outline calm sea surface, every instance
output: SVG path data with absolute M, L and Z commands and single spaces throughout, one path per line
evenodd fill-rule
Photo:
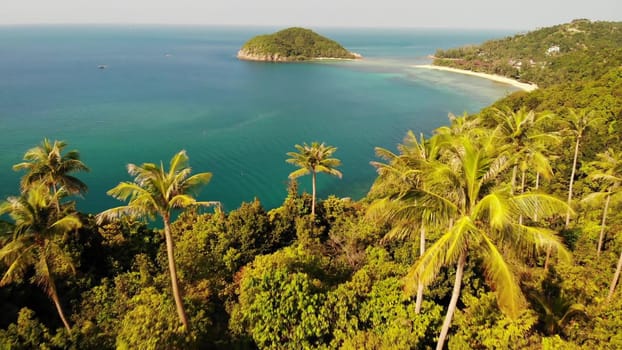
M 39 26 L 29 27 L 0 27 L 0 199 L 18 193 L 20 174 L 12 171 L 11 166 L 20 161 L 25 151 L 41 142 L 43 138 L 66 140 L 70 149 L 78 149 L 92 172 L 77 175 L 90 186 L 88 194 L 77 202 L 80 210 L 94 212 L 122 204 L 104 193 L 121 181 L 130 180 L 125 167 L 127 163 L 166 162 L 179 150 L 186 149 L 194 172 L 213 172 L 213 180 L 200 192 L 199 199 L 222 201 L 228 211 L 257 196 L 267 208 L 278 206 L 286 196 L 287 175 L 295 169 L 284 161 L 294 144 L 315 141 L 325 142 L 338 147 L 336 157 L 342 160 L 343 180 L 323 175 L 318 176 L 320 197 L 330 194 L 360 198 L 366 194 L 375 177 L 375 171 L 368 163 L 375 159 L 374 146 L 394 149 L 408 130 L 426 133 L 447 122 L 447 113 L 475 112 L 516 89 L 482 79 L 449 73 L 414 69 L 411 64 L 429 63 L 428 55 L 437 49 L 477 43 L 511 34 L 497 31 L 341 29 L 315 29 L 367 58 L 362 61 L 283 64 L 258 63 L 238 61 L 235 55 L 240 46 L 251 36 L 272 32 L 277 28 Z M 301 187 L 310 191 L 310 178 L 300 178 Z

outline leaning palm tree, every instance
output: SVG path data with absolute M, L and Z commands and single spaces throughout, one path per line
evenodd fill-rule
M 570 109 L 567 115 L 566 114 L 562 120 L 564 129 L 569 133 L 575 137 L 575 143 L 573 160 L 569 182 L 567 203 L 570 208 L 573 195 L 573 187 L 581 142 L 585 134 L 588 130 L 605 119 L 601 117 L 596 117 L 594 111 L 588 111 L 584 109 L 578 110 Z M 569 227 L 571 212 L 569 208 L 566 215 L 565 228 Z
M 169 171 L 165 170 L 163 164 L 158 165 L 151 163 L 145 163 L 139 166 L 132 164 L 127 165 L 129 174 L 135 177 L 134 182 L 123 182 L 107 192 L 107 194 L 123 201 L 129 200 L 127 205 L 109 209 L 97 215 L 98 223 L 128 215 L 143 218 L 153 219 L 155 215 L 159 215 L 163 220 L 170 277 L 172 289 L 178 315 L 185 328 L 189 329 L 188 319 L 185 312 L 179 287 L 174 256 L 174 246 L 171 231 L 171 216 L 174 209 L 195 206 L 209 206 L 218 205 L 218 202 L 197 201 L 192 195 L 200 186 L 207 184 L 213 175 L 207 172 L 191 175 L 191 169 L 188 165 L 188 157 L 183 149 L 171 158 Z
M 291 157 L 287 162 L 301 168 L 289 174 L 289 179 L 294 179 L 304 175 L 312 174 L 312 210 L 311 215 L 315 216 L 316 196 L 316 179 L 317 173 L 323 172 L 341 178 L 343 174 L 335 168 L 341 165 L 341 160 L 334 158 L 330 158 L 337 149 L 336 147 L 323 144 L 325 143 L 312 142 L 311 146 L 305 143 L 301 145 L 296 144 L 295 147 L 299 152 L 288 152 L 287 155 Z
M 610 286 L 609 292 L 606 301 L 610 302 L 612 297 L 613 297 L 622 269 L 622 252 L 621 252 L 613 278 L 611 283 Z
M 68 332 L 72 330 L 63 312 L 54 279 L 55 275 L 75 271 L 69 254 L 63 250 L 58 241 L 58 237 L 81 227 L 81 223 L 75 213 L 61 213 L 59 216 L 53 207 L 54 197 L 64 194 L 62 189 L 52 195 L 47 187 L 43 184 L 37 184 L 28 188 L 28 190 L 19 197 L 10 197 L 0 205 L 0 215 L 8 214 L 14 222 L 13 234 L 6 245 L 0 249 L 0 259 L 8 265 L 8 269 L 0 281 L 0 286 L 20 280 L 24 277 L 30 266 L 34 271 L 33 282 L 40 286 L 52 300 L 61 319 Z
M 63 141 L 57 141 L 51 142 L 46 137 L 41 144 L 28 150 L 24 155 L 23 162 L 14 165 L 13 168 L 16 171 L 26 170 L 26 174 L 21 179 L 21 186 L 22 192 L 27 191 L 29 187 L 36 183 L 43 183 L 51 189 L 53 196 L 58 200 L 58 196 L 54 196 L 59 190 L 62 187 L 67 194 L 73 195 L 87 192 L 87 186 L 79 179 L 70 174 L 81 171 L 90 171 L 80 159 L 79 151 L 71 150 L 63 154 L 65 148 L 68 144 Z M 58 212 L 60 212 L 60 204 L 56 201 L 55 204 Z
M 434 201 L 435 205 L 451 215 L 451 224 L 446 227 L 442 236 L 433 244 L 410 270 L 408 282 L 429 285 L 444 265 L 457 264 L 453 291 L 437 345 L 437 350 L 442 350 L 459 299 L 464 269 L 469 256 L 473 254 L 481 257 L 487 281 L 495 291 L 500 309 L 509 316 L 516 318 L 525 302 L 512 265 L 508 262 L 509 256 L 518 255 L 536 248 L 555 247 L 562 257 L 569 257 L 568 253 L 556 235 L 549 229 L 519 223 L 519 215 L 532 216 L 536 206 L 541 216 L 549 216 L 567 208 L 564 202 L 552 196 L 535 193 L 514 194 L 510 186 L 503 184 L 502 178 L 512 163 L 504 149 L 497 144 L 494 136 L 488 134 L 476 141 L 466 137 L 457 138 L 446 154 L 426 170 L 427 185 L 423 190 L 422 201 Z
M 601 253 L 605 234 L 606 222 L 609 206 L 612 199 L 619 200 L 622 195 L 622 153 L 609 148 L 607 151 L 597 154 L 597 160 L 589 163 L 589 167 L 593 169 L 588 176 L 593 180 L 601 181 L 604 185 L 604 191 L 596 192 L 590 194 L 583 199 L 584 202 L 591 203 L 604 203 L 603 211 L 601 221 L 601 226 L 597 249 L 597 255 Z

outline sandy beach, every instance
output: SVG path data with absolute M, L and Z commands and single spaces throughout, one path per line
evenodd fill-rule
M 534 84 L 523 83 L 513 79 L 498 75 L 477 72 L 442 66 L 430 65 L 415 65 L 412 67 L 418 68 L 438 70 L 468 75 L 479 77 L 506 84 L 508 84 L 529 92 L 537 89 L 539 87 Z

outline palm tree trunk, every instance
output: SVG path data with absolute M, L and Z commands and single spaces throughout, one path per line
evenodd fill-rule
M 538 191 L 539 187 L 540 173 L 538 172 L 536 172 L 536 177 L 535 190 Z M 534 217 L 534 221 L 537 222 L 538 220 L 538 203 L 536 200 L 535 206 Z
M 419 314 L 421 310 L 423 295 L 424 286 L 422 282 L 419 282 L 418 285 L 416 298 L 416 302 L 415 313 Z M 425 225 L 421 224 L 420 235 L 420 257 L 421 255 L 422 257 L 425 252 L 425 246 L 426 234 Z
M 621 252 L 619 260 L 617 266 L 610 288 L 607 298 L 607 302 L 611 302 L 610 301 L 614 293 L 622 268 L 622 252 Z
M 568 206 L 570 206 L 572 198 L 573 192 L 573 186 L 576 169 L 576 167 L 581 136 L 577 136 L 576 144 L 575 145 L 574 156 L 571 174 L 570 179 L 568 197 L 567 202 Z M 566 230 L 569 226 L 570 218 L 570 209 L 568 209 L 566 217 L 565 226 Z
M 552 246 L 549 245 L 547 248 L 547 250 L 545 260 L 544 267 L 543 267 L 545 271 L 547 271 L 549 266 L 550 258 L 552 251 Z
M 462 252 L 459 258 L 456 269 L 456 274 L 454 286 L 452 295 L 445 319 L 442 328 L 437 344 L 436 350 L 442 350 L 444 346 L 445 341 L 457 304 L 460 294 L 461 286 L 461 282 L 466 261 L 466 252 Z
M 51 276 L 50 278 L 50 286 L 49 290 L 50 296 L 55 305 L 55 306 L 60 317 L 65 327 L 68 332 L 71 332 L 71 328 L 65 316 L 60 303 L 59 297 L 58 297 L 54 283 L 51 279 Z
M 71 333 L 71 328 L 65 316 L 56 290 L 56 286 L 52 275 L 49 269 L 48 262 L 45 254 L 41 252 L 40 259 L 40 266 L 44 270 L 40 271 L 47 279 L 47 287 L 43 289 L 49 296 L 52 300 L 63 323 L 67 331 Z M 43 250 L 47 249 L 47 239 L 41 247 Z
M 184 326 L 186 331 L 190 330 L 186 314 L 184 308 L 180 292 L 178 285 L 178 281 L 174 256 L 174 249 L 172 237 L 170 229 L 170 218 L 169 214 L 164 214 L 163 217 L 165 234 L 169 271 L 170 273 L 172 290 L 176 306 L 177 312 L 181 322 Z
M 315 216 L 316 196 L 316 173 L 314 170 L 312 173 L 312 212 L 311 214 L 314 218 Z
M 521 178 L 521 182 L 520 193 L 523 194 L 525 189 L 526 174 L 526 170 L 522 170 Z M 519 216 L 519 225 L 522 225 L 523 223 L 523 216 L 521 213 Z
M 599 256 L 601 252 L 604 238 L 605 227 L 606 223 L 606 219 L 611 196 L 612 195 L 608 194 L 607 197 L 603 211 L 602 219 L 601 224 L 601 228 L 597 250 L 597 255 Z
M 516 185 L 516 181 L 518 165 L 516 164 L 515 164 L 512 171 L 511 188 L 511 193 L 514 194 L 515 189 Z

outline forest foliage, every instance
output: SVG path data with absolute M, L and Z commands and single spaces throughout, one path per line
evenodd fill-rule
M 128 166 L 134 180 L 120 184 L 108 193 L 128 202 L 99 216 L 76 211 L 75 201 L 89 199 L 79 175 L 89 169 L 67 143 L 45 140 L 24 153 L 24 161 L 13 168 L 24 176 L 14 195 L 0 201 L 0 348 L 15 349 L 426 349 L 577 349 L 622 348 L 622 297 L 618 281 L 622 263 L 622 201 L 622 67 L 602 63 L 614 35 L 581 49 L 586 67 L 575 67 L 574 54 L 547 65 L 545 76 L 559 79 L 533 92 L 516 92 L 473 115 L 451 116 L 448 124 L 425 136 L 409 131 L 396 150 L 377 149 L 378 158 L 371 163 L 379 173 L 367 196 L 360 200 L 299 193 L 297 181 L 314 181 L 315 177 L 339 173 L 338 148 L 314 142 L 297 146 L 298 153 L 283 151 L 283 161 L 294 158 L 295 174 L 312 174 L 312 178 L 292 176 L 281 205 L 268 211 L 258 199 L 225 213 L 214 198 L 203 199 L 197 187 L 209 181 L 209 173 L 190 173 L 191 156 L 179 151 L 165 168 L 155 163 Z M 534 55 L 554 43 L 562 48 L 582 46 L 580 39 L 617 32 L 622 24 L 582 20 L 517 36 L 540 46 L 498 50 L 538 60 L 552 60 L 548 55 Z M 171 275 L 172 262 L 186 321 L 181 320 Z M 318 159 L 331 160 L 324 171 L 312 167 Z M 591 73 L 565 75 L 572 69 Z M 149 216 L 162 216 L 162 221 L 149 221 Z
M 622 22 L 592 22 L 583 18 L 568 23 L 540 29 L 526 33 L 518 34 L 498 40 L 487 41 L 480 45 L 473 45 L 448 49 L 438 49 L 435 54 L 434 64 L 443 65 L 464 69 L 507 76 L 546 87 L 562 83 L 575 83 L 588 80 L 597 80 L 612 69 L 622 65 Z

